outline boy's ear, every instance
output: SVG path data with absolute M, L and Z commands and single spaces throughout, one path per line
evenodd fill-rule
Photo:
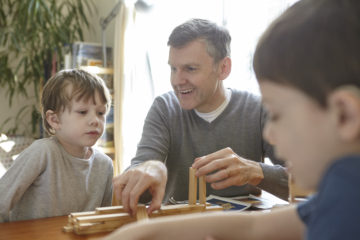
M 339 135 L 343 140 L 347 141 L 351 141 L 360 138 L 360 96 L 355 93 L 354 91 L 350 91 L 346 89 L 340 89 L 335 91 L 330 95 L 329 101 L 330 107 L 334 110 L 333 112 L 335 115 L 336 123 Z
M 232 67 L 231 58 L 229 57 L 225 57 L 224 59 L 220 61 L 219 66 L 219 79 L 222 80 L 226 79 L 229 75 L 231 72 L 231 65 Z
M 52 110 L 47 110 L 46 113 L 46 120 L 51 127 L 51 128 L 55 130 L 59 129 L 60 125 L 60 122 L 57 114 Z

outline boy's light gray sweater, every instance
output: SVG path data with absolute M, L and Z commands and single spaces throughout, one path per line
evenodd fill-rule
M 112 198 L 112 184 L 113 170 L 112 161 L 109 157 L 93 148 L 93 155 L 88 159 L 80 159 L 72 156 L 65 151 L 62 146 L 55 137 L 37 140 L 30 146 L 22 152 L 11 167 L 0 180 L 0 222 L 5 221 L 13 221 L 40 218 L 54 216 L 66 215 L 72 212 L 89 211 L 101 206 L 110 206 Z

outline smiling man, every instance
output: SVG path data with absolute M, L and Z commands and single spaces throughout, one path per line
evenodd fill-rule
M 158 209 L 163 201 L 176 200 L 186 200 L 188 196 L 188 170 L 191 166 L 196 169 L 196 176 L 206 175 L 207 187 L 207 193 L 230 197 L 234 196 L 259 193 L 261 188 L 285 199 L 288 197 L 287 176 L 281 162 L 273 157 L 271 146 L 262 139 L 262 129 L 265 121 L 265 117 L 259 97 L 246 92 L 225 88 L 223 82 L 229 75 L 231 71 L 230 46 L 231 38 L 227 30 L 207 20 L 199 19 L 192 19 L 175 28 L 169 38 L 169 58 L 168 62 L 171 69 L 171 83 L 174 90 L 156 98 L 145 120 L 142 137 L 138 146 L 136 156 L 132 159 L 131 166 L 123 173 L 113 180 L 115 197 L 121 200 L 125 210 L 132 214 L 136 214 L 136 206 L 141 195 L 148 190 L 151 196 L 147 196 L 148 200 L 152 200 L 148 212 Z M 275 165 L 270 166 L 263 163 L 264 157 L 269 157 Z

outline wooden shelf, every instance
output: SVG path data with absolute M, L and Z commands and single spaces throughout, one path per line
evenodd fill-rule
M 114 72 L 113 68 L 107 68 L 95 66 L 80 66 L 79 68 L 83 70 L 87 71 L 94 74 L 103 75 L 107 74 L 112 75 Z

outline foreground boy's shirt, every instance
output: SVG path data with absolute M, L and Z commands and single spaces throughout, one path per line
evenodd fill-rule
M 306 202 L 299 204 L 298 209 L 299 216 L 303 220 L 307 227 L 306 239 L 311 240 L 354 239 L 358 239 L 360 235 L 360 163 L 360 155 L 355 156 L 350 156 L 342 158 L 335 162 L 328 170 L 325 174 L 322 181 L 319 186 L 318 193 L 312 197 Z

